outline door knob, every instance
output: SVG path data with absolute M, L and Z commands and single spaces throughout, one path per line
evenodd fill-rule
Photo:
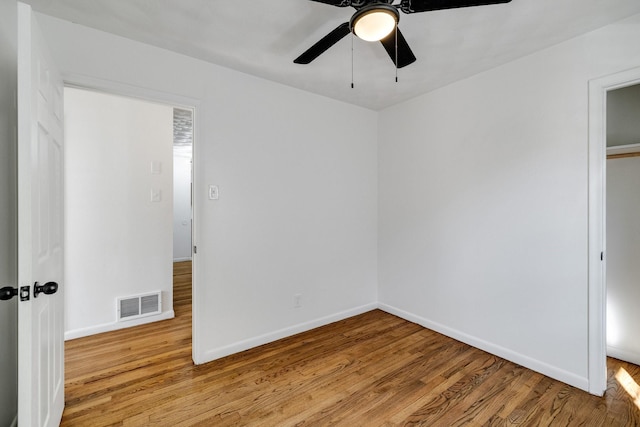
M 35 298 L 41 293 L 45 293 L 43 294 L 50 295 L 56 293 L 58 289 L 58 284 L 55 282 L 48 282 L 43 285 L 39 285 L 38 281 L 34 285 L 34 298 Z
M 18 290 L 19 289 L 8 286 L 0 289 L 0 300 L 9 300 L 18 295 Z

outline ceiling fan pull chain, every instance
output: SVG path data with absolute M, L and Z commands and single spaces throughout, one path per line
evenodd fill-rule
M 395 73 L 395 78 L 396 84 L 398 81 L 398 27 L 396 22 L 395 29 Z
M 353 33 L 351 35 L 351 87 L 353 90 L 354 86 L 354 37 L 355 37 Z

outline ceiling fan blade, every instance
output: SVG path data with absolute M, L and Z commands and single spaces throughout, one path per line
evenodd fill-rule
M 298 64 L 308 64 L 311 62 L 327 50 L 343 38 L 350 33 L 349 22 L 344 22 L 316 43 L 310 48 L 293 61 Z
M 431 11 L 455 8 L 489 5 L 505 3 L 509 3 L 512 0 L 401 0 L 400 8 L 405 14 L 413 13 Z
M 346 7 L 351 6 L 352 1 L 350 0 L 310 0 L 313 1 L 318 2 L 335 6 L 342 7 Z
M 398 41 L 397 46 L 397 68 L 402 68 L 416 61 L 416 58 L 399 28 L 397 30 Z M 396 31 L 392 31 L 387 37 L 381 40 L 381 42 L 394 64 L 396 63 L 396 41 L 395 43 L 396 35 L 395 37 Z

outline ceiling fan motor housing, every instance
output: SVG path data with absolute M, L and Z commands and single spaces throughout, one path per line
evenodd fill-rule
M 378 41 L 385 36 L 397 26 L 400 16 L 398 9 L 390 4 L 374 2 L 363 7 L 356 11 L 351 18 L 349 24 L 349 28 L 356 36 L 367 41 Z M 385 28 L 385 32 L 382 34 L 378 32 L 380 28 Z

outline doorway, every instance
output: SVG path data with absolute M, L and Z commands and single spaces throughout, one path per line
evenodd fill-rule
M 607 95 L 606 113 L 607 117 L 606 134 L 607 145 L 606 178 L 606 242 L 608 256 L 606 276 L 607 320 L 607 355 L 635 364 L 640 364 L 640 331 L 636 328 L 640 321 L 640 266 L 637 262 L 640 254 L 640 223 L 638 215 L 640 211 L 640 135 L 640 123 L 637 119 L 640 115 L 640 83 L 609 91 Z
M 65 91 L 65 113 L 67 149 L 65 169 L 66 245 L 67 254 L 65 265 L 67 282 L 65 328 L 65 339 L 71 339 L 140 325 L 174 317 L 174 226 L 176 194 L 187 201 L 186 212 L 179 213 L 179 224 L 184 223 L 190 251 L 192 236 L 191 164 L 193 151 L 193 108 L 170 103 L 117 94 L 109 90 L 98 90 L 68 85 Z M 175 112 L 178 108 L 189 115 L 191 126 L 188 144 L 184 141 L 175 147 Z M 187 192 L 175 188 L 174 167 L 177 150 L 189 164 L 186 178 L 188 187 Z M 191 269 L 191 255 L 189 250 L 189 265 Z
M 193 267 L 192 260 L 193 255 L 192 230 L 193 194 L 192 188 L 193 162 L 193 110 L 174 107 L 173 112 L 173 309 L 177 317 L 189 315 L 192 308 L 192 271 Z
M 596 395 L 603 395 L 606 389 L 607 377 L 607 259 L 609 254 L 607 250 L 607 215 L 606 204 L 607 166 L 606 162 L 607 138 L 607 97 L 611 91 L 640 84 L 640 67 L 593 80 L 589 82 L 589 123 L 588 176 L 589 183 L 588 202 L 588 332 L 588 358 L 589 392 Z
M 193 130 L 193 110 L 174 107 L 173 112 L 173 257 L 174 263 L 192 261 L 192 211 L 193 207 L 192 198 Z

